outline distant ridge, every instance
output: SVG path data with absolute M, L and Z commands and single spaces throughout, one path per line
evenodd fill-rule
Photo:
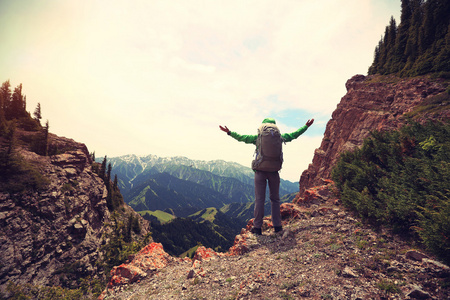
M 184 157 L 179 156 L 175 157 L 159 157 L 155 155 L 137 156 L 139 155 L 130 154 L 106 159 L 110 163 L 112 168 L 112 178 L 117 174 L 118 180 L 118 185 L 123 195 L 126 202 L 133 206 L 132 201 L 142 203 L 142 201 L 136 201 L 133 197 L 141 193 L 150 179 L 155 182 L 154 176 L 157 174 L 166 173 L 180 180 L 201 185 L 211 190 L 211 195 L 215 195 L 216 191 L 226 197 L 213 206 L 219 208 L 225 204 L 234 202 L 241 203 L 245 203 L 249 201 L 253 201 L 254 195 L 254 174 L 251 169 L 234 162 L 228 162 L 221 160 L 204 161 L 200 160 L 194 160 Z M 294 183 L 286 180 L 281 180 L 280 191 L 281 196 L 298 192 L 298 183 Z M 173 183 L 169 188 L 177 193 L 182 193 L 186 191 L 186 187 L 181 188 Z M 170 177 L 158 177 L 158 185 L 164 186 L 164 180 Z M 209 203 L 209 199 L 202 199 L 202 202 Z M 103 158 L 96 159 L 99 163 Z M 207 208 L 203 204 L 200 208 Z
M 221 160 L 206 161 L 198 160 L 193 160 L 186 157 L 179 156 L 173 157 L 160 157 L 151 154 L 144 156 L 140 156 L 133 154 L 131 154 L 120 156 L 106 159 L 111 163 L 113 170 L 113 174 L 118 174 L 118 176 L 126 184 L 132 182 L 136 177 L 138 175 L 147 170 L 154 168 L 160 172 L 164 172 L 167 167 L 171 165 L 181 165 L 190 167 L 201 170 L 210 172 L 216 175 L 235 178 L 239 179 L 245 183 L 250 184 L 253 180 L 253 171 L 249 168 L 234 162 L 228 162 Z M 96 160 L 101 162 L 102 158 Z

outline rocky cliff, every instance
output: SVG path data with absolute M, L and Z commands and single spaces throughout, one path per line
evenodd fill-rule
M 41 181 L 40 187 L 35 189 L 26 188 L 19 192 L 0 191 L 0 288 L 3 293 L 9 281 L 19 284 L 45 285 L 72 287 L 76 286 L 76 281 L 82 277 L 101 278 L 103 273 L 101 263 L 102 257 L 101 246 L 108 243 L 108 237 L 112 229 L 107 225 L 115 223 L 107 205 L 107 190 L 104 182 L 92 169 L 92 159 L 86 146 L 69 139 L 50 134 L 49 143 L 53 149 L 57 149 L 58 155 L 43 156 L 31 151 L 30 142 L 40 133 L 17 130 L 14 151 L 20 164 L 26 165 L 27 170 Z M 139 217 L 142 236 L 149 232 L 148 222 Z M 125 205 L 121 210 L 124 215 L 135 214 L 133 210 Z M 0 139 L 0 146 L 6 144 Z
M 306 189 L 322 184 L 323 179 L 330 179 L 332 168 L 341 153 L 345 151 L 350 151 L 362 145 L 364 139 L 368 137 L 371 131 L 378 130 L 388 130 L 397 129 L 406 123 L 409 116 L 420 122 L 430 119 L 445 120 L 450 118 L 450 103 L 435 101 L 436 96 L 445 92 L 448 82 L 437 79 L 432 80 L 428 77 L 407 78 L 403 79 L 393 76 L 373 75 L 369 76 L 357 75 L 347 81 L 346 86 L 347 92 L 338 105 L 327 125 L 321 145 L 315 152 L 312 163 L 302 174 L 300 180 L 300 195 L 302 196 Z

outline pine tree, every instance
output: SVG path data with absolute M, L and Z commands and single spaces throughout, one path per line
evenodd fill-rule
M 132 235 L 131 235 L 133 220 L 133 216 L 131 212 L 129 216 L 129 217 L 125 225 L 124 232 L 124 241 L 128 243 L 131 242 Z
M 405 55 L 405 51 L 407 43 L 408 38 L 408 34 L 411 22 L 412 12 L 410 0 L 402 0 L 401 9 L 401 20 L 399 25 L 396 38 L 395 49 L 395 54 L 397 58 L 398 62 L 397 69 L 396 67 L 395 73 L 403 69 L 405 65 L 407 60 L 407 56 Z
M 431 47 L 435 39 L 435 21 L 434 17 L 436 8 L 436 0 L 427 0 L 423 6 L 423 18 L 422 23 L 420 28 L 419 39 L 419 48 L 420 54 L 424 54 L 427 49 Z
M 39 123 L 40 125 L 40 121 L 42 118 L 41 111 L 41 107 L 40 103 L 38 103 L 35 110 L 33 116 L 34 114 L 35 121 L 36 119 Z
M 435 23 L 435 39 L 445 39 L 445 38 L 449 31 L 449 27 L 450 9 L 450 1 L 446 0 L 439 0 L 441 1 L 437 1 L 436 6 L 434 13 Z
M 114 190 L 118 190 L 118 179 L 117 174 L 115 174 L 113 186 Z
M 405 55 L 407 58 L 407 62 L 403 71 L 403 75 L 412 75 L 413 73 L 412 69 L 415 62 L 419 55 L 419 45 L 418 43 L 419 39 L 420 27 L 422 19 L 421 0 L 412 0 L 411 3 L 412 13 L 411 24 L 409 28 L 408 37 L 405 50 Z
M 48 151 L 49 131 L 49 122 L 47 119 L 46 124 L 43 130 L 43 154 L 44 156 L 48 156 Z
M 10 81 L 8 80 L 3 83 L 0 89 L 0 118 L 4 118 L 5 122 L 7 118 L 9 119 L 7 115 L 8 108 L 10 104 L 11 100 L 11 90 Z
M 380 73 L 381 67 L 380 68 L 381 62 L 381 51 L 380 49 L 382 48 L 383 40 L 381 39 L 375 49 L 374 54 L 374 60 L 372 64 L 369 68 L 369 72 L 368 70 L 369 75 Z
M 109 185 L 110 185 L 111 175 L 112 168 L 111 163 L 108 163 L 107 173 L 106 180 L 106 184 Z
M 6 130 L 6 119 L 3 107 L 3 100 L 0 96 L 0 136 L 3 135 Z
M 14 90 L 9 108 L 9 114 L 12 120 L 13 119 L 17 119 L 26 116 L 26 98 L 22 93 L 22 84 L 19 84 Z
M 107 157 L 106 154 L 103 160 L 101 165 L 100 172 L 99 176 L 104 180 L 105 180 L 106 171 L 107 161 Z
M 368 71 L 369 75 L 376 74 L 390 74 L 395 73 L 401 76 L 414 76 L 426 74 L 434 72 L 439 72 L 439 76 L 450 77 L 450 46 L 448 34 L 450 30 L 450 0 L 401 0 L 401 22 L 397 27 L 395 20 L 392 16 L 389 24 L 386 28 L 384 34 L 375 49 L 374 56 L 374 60 Z
M 384 36 L 382 39 L 381 45 L 380 48 L 380 55 L 379 72 L 382 74 L 386 74 L 386 65 L 388 58 L 388 53 L 389 47 L 388 49 L 389 33 L 389 26 L 386 26 Z
M 448 30 L 446 35 L 442 42 L 442 44 L 439 53 L 436 57 L 434 61 L 434 65 L 435 71 L 445 71 L 441 73 L 443 73 L 448 74 L 445 76 L 449 77 L 450 75 L 450 23 L 448 26 Z
M 397 33 L 397 27 L 396 22 L 393 16 L 391 16 L 390 24 L 389 24 L 388 28 L 387 45 L 386 44 L 387 52 L 387 63 L 385 67 L 386 72 L 390 73 L 394 72 L 395 69 L 398 61 L 396 56 L 395 55 L 395 45 Z
M 139 219 L 137 217 L 132 219 L 132 226 L 131 226 L 133 231 L 138 234 L 141 232 L 141 227 L 139 221 Z

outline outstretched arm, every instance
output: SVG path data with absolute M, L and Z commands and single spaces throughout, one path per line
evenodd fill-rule
M 315 119 L 311 119 L 307 121 L 306 124 L 297 130 L 295 132 L 282 134 L 282 137 L 285 142 L 289 142 L 297 138 L 302 134 L 313 124 L 314 120 Z
M 241 135 L 235 132 L 230 131 L 227 127 L 228 126 L 221 126 L 219 125 L 220 130 L 221 130 L 225 132 L 232 137 L 240 142 L 249 143 L 255 144 L 256 142 L 257 135 Z

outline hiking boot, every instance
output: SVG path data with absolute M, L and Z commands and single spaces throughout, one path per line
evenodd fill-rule
M 262 231 L 261 228 L 257 228 L 253 227 L 251 230 L 251 233 L 258 235 L 262 235 Z
M 278 226 L 274 227 L 275 234 L 276 233 L 282 231 L 282 226 Z

